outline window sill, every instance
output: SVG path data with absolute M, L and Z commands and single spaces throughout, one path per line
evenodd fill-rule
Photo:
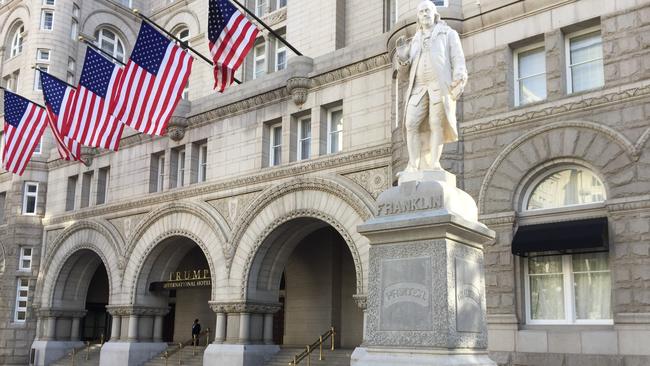
M 519 328 L 519 330 L 552 331 L 572 331 L 570 332 L 585 330 L 589 331 L 600 330 L 614 330 L 614 325 L 612 320 L 612 323 L 606 324 L 540 324 L 522 324 Z

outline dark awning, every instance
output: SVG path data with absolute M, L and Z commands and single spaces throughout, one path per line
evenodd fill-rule
M 608 246 L 608 242 L 607 217 L 600 218 L 543 224 L 520 226 L 515 234 L 512 245 L 512 253 L 521 256 L 525 256 L 529 253 L 538 252 L 571 252 L 593 250 L 607 250 Z

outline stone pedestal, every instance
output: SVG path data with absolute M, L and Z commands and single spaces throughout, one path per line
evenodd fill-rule
M 357 227 L 359 232 L 370 240 L 369 288 L 366 313 L 367 319 L 364 343 L 354 351 L 351 361 L 352 366 L 403 365 L 417 365 L 496 366 L 487 355 L 487 334 L 484 273 L 483 244 L 494 239 L 495 233 L 477 221 L 477 206 L 470 196 L 445 181 L 423 181 L 411 180 L 383 192 L 378 199 L 378 216 Z

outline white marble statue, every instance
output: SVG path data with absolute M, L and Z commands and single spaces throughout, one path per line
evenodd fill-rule
M 396 55 L 398 70 L 408 75 L 407 103 L 406 103 L 404 124 L 409 160 L 404 172 L 441 171 L 440 158 L 444 144 L 458 140 L 456 113 L 456 102 L 462 92 L 467 80 L 467 74 L 464 56 L 458 33 L 441 20 L 433 1 L 425 0 L 417 6 L 417 18 L 418 30 L 409 43 L 403 35 L 397 41 Z M 423 125 L 423 121 L 429 122 Z

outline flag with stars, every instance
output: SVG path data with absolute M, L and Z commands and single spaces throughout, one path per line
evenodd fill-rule
M 132 54 L 126 66 L 116 107 L 116 117 L 129 126 L 141 132 L 153 135 L 164 135 L 172 113 L 180 100 L 190 74 L 193 61 L 193 57 L 146 22 L 142 22 L 139 34 Z
M 62 159 L 80 161 L 80 154 L 81 144 L 67 136 L 63 135 L 63 131 L 67 130 L 72 112 L 72 106 L 75 93 L 75 89 L 46 72 L 41 71 L 40 75 L 47 114 L 48 116 L 48 123 L 57 143 L 57 148 Z
M 22 175 L 36 147 L 40 142 L 46 126 L 47 118 L 45 109 L 26 99 L 5 89 L 4 94 L 4 147 L 2 152 L 3 164 L 4 169 L 19 175 Z
M 227 0 L 209 0 L 209 23 L 208 35 L 210 51 L 212 55 L 214 64 L 214 75 L 215 81 L 214 88 L 222 92 L 234 81 L 234 74 L 243 62 L 246 56 L 253 46 L 259 31 L 248 19 Z
M 63 134 L 86 146 L 104 148 L 117 151 L 124 126 L 113 114 L 114 104 L 119 87 L 119 83 L 123 71 L 121 67 L 108 60 L 88 46 L 79 84 L 75 96 L 73 106 L 73 114 L 69 124 Z

